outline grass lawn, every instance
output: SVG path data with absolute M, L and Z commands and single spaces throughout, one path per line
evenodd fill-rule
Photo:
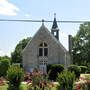
M 0 86 L 0 90 L 7 90 L 8 85 L 7 84 L 4 86 Z
M 7 90 L 8 85 L 7 84 L 4 86 L 0 86 L 0 90 Z M 22 86 L 21 84 L 22 90 L 27 90 L 27 88 L 25 88 L 29 85 L 25 84 L 22 84 Z M 53 87 L 52 90 L 57 90 L 56 87 Z
M 8 86 L 7 84 L 3 86 L 0 86 L 0 90 L 7 90 Z M 27 88 L 27 85 L 26 84 L 22 84 L 21 87 L 24 89 L 22 90 L 27 90 L 26 86 Z

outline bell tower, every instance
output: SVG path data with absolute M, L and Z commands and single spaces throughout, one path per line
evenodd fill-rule
M 53 24 L 51 29 L 51 33 L 54 35 L 57 40 L 59 40 L 59 31 L 56 19 L 56 13 L 54 13 L 54 19 Z

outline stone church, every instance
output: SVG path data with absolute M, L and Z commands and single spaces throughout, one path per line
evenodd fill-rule
M 47 64 L 61 64 L 65 66 L 66 67 L 70 65 L 71 63 L 70 55 L 69 53 L 60 42 L 59 39 L 59 29 L 57 24 L 56 17 L 54 17 L 53 26 L 52 24 L 51 33 L 45 26 L 43 22 L 41 26 L 39 29 L 33 37 L 29 42 L 25 48 L 24 47 L 23 54 L 23 67 L 25 72 L 31 72 L 36 68 L 37 68 L 43 72 L 44 74 L 47 70 Z

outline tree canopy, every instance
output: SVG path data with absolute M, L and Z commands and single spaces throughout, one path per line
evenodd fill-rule
M 72 41 L 73 46 L 72 44 L 73 48 L 73 60 L 74 64 L 82 65 L 80 64 L 85 65 L 88 63 L 90 63 L 90 23 L 88 22 L 85 23 L 80 25 L 80 27 L 76 35 L 76 37 L 75 35 L 72 39 L 73 43 Z
M 11 60 L 10 57 L 6 56 L 0 56 L 0 60 L 6 59 Z
M 2 76 L 6 76 L 6 73 L 8 69 L 10 66 L 10 59 L 6 58 L 4 58 L 0 60 L 0 78 Z
M 11 53 L 11 59 L 12 63 L 22 63 L 22 51 L 30 40 L 31 40 L 31 37 L 29 37 L 27 38 L 22 40 L 17 44 L 15 49 L 14 52 Z

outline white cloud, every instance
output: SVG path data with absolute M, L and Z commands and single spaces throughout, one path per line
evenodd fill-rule
M 14 11 L 19 11 L 19 8 L 18 8 L 14 5 L 6 0 L 0 0 L 0 15 L 10 15 L 14 16 L 18 14 Z
M 10 57 L 11 56 L 11 52 L 4 52 L 4 51 L 0 49 L 0 56 L 9 56 Z
M 30 15 L 28 14 L 23 15 L 26 17 L 30 17 Z
M 0 52 L 0 56 L 4 56 L 5 54 L 1 49 Z
M 59 38 L 59 39 L 61 43 L 66 49 L 66 50 L 70 50 L 68 48 L 68 35 L 60 31 Z

